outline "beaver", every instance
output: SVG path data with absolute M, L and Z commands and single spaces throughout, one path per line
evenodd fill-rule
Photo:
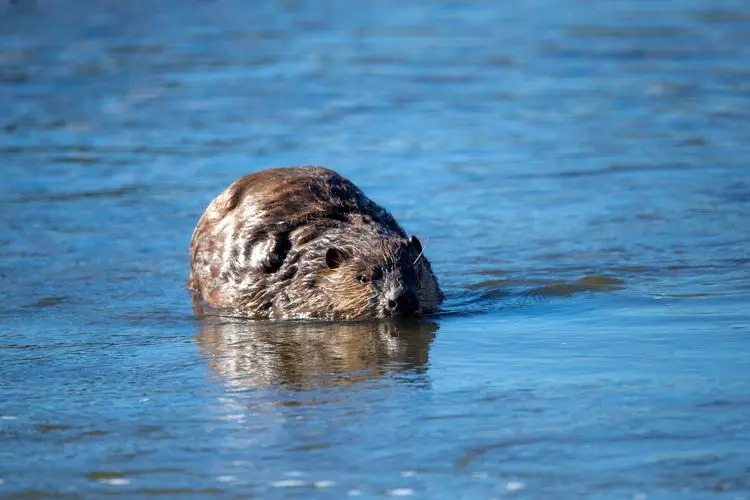
M 445 297 L 417 236 L 408 236 L 391 214 L 371 200 L 349 180 L 333 171 L 322 167 L 287 167 L 266 170 L 251 174 L 236 181 L 210 203 L 194 230 L 190 245 L 190 274 L 188 285 L 197 302 L 232 315 L 258 319 L 362 319 L 419 316 L 436 312 Z

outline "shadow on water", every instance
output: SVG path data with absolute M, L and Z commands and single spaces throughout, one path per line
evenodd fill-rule
M 477 281 L 476 276 L 472 274 L 472 281 L 463 285 L 462 289 L 448 292 L 445 308 L 437 316 L 441 317 L 452 316 L 471 316 L 484 314 L 499 310 L 525 308 L 542 301 L 558 298 L 566 298 L 589 293 L 613 293 L 625 287 L 625 280 L 614 276 L 594 274 L 587 274 L 577 279 L 555 279 L 535 277 L 514 277 L 506 276 L 506 271 L 496 270 L 478 272 L 482 277 Z
M 484 295 L 492 295 L 498 290 L 514 290 L 523 289 L 520 295 L 528 297 L 548 298 L 559 297 L 567 297 L 582 293 L 609 292 L 622 288 L 624 284 L 623 280 L 612 276 L 596 275 L 588 275 L 573 281 L 547 279 L 525 279 L 491 280 L 482 282 L 470 287 L 469 289 L 482 290 Z
M 283 386 L 289 389 L 304 389 L 320 386 L 347 386 L 396 374 L 422 374 L 426 372 L 430 345 L 438 328 L 436 322 L 408 320 L 394 322 L 283 322 L 253 321 L 215 316 L 207 316 L 202 319 L 197 337 L 197 341 L 212 370 L 230 386 L 250 389 L 268 386 Z

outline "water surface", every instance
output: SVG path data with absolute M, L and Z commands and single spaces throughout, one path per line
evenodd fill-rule
M 195 1 L 131 2 L 24 0 L 0 4 L 0 294 L 0 497 L 248 497 L 593 498 L 750 498 L 750 275 L 750 127 L 750 9 L 740 1 L 597 2 L 538 0 L 519 2 L 279 2 Z M 237 177 L 268 166 L 323 164 L 349 177 L 421 239 L 447 294 L 444 314 L 421 322 L 252 323 L 223 318 L 195 319 L 185 290 L 187 247 L 193 226 L 210 199 Z

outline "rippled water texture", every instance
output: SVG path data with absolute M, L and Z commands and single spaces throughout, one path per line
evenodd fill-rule
M 562 498 L 750 498 L 750 254 L 750 8 L 739 0 L 606 2 L 537 0 L 514 2 L 165 0 L 157 2 L 14 0 L 0 5 L 0 496 L 32 497 L 277 497 Z M 387 323 L 257 323 L 193 317 L 186 291 L 187 243 L 201 211 L 230 181 L 253 170 L 288 164 L 324 164 L 348 176 L 421 239 L 448 296 L 444 314 L 426 321 Z

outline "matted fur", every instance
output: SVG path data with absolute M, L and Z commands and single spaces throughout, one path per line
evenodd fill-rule
M 408 314 L 423 315 L 437 311 L 443 299 L 437 280 L 418 240 L 409 238 L 391 215 L 364 195 L 353 183 L 331 170 L 319 167 L 292 167 L 267 170 L 249 175 L 236 181 L 210 203 L 194 230 L 190 246 L 191 273 L 188 286 L 198 298 L 210 307 L 250 318 L 286 319 L 305 318 L 348 319 L 380 318 L 400 315 L 388 307 L 389 298 L 406 291 L 417 297 Z

